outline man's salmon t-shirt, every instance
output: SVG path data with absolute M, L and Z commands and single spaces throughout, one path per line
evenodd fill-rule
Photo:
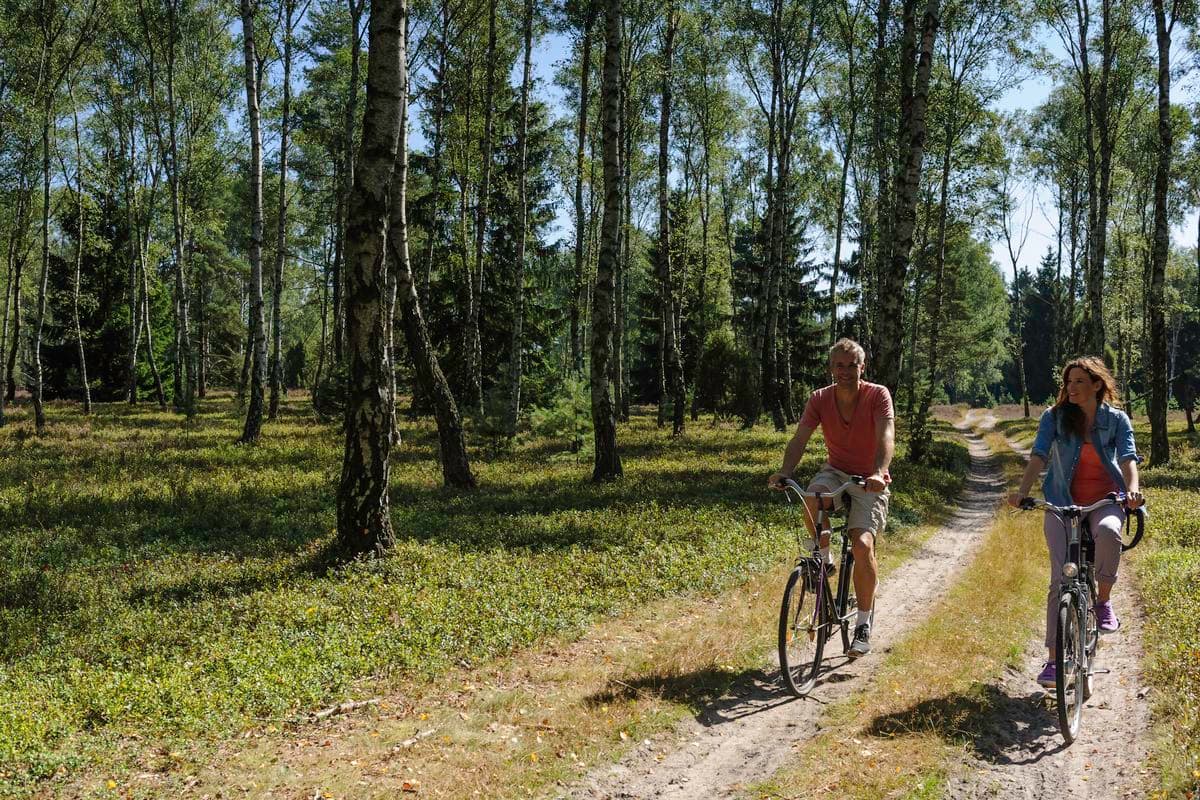
M 886 386 L 863 381 L 859 385 L 859 395 L 850 419 L 843 418 L 836 405 L 836 383 L 814 391 L 806 405 L 799 424 L 811 429 L 821 428 L 828 456 L 828 463 L 836 469 L 849 474 L 868 476 L 874 473 L 877 443 L 877 420 L 894 419 L 892 399 Z M 884 474 L 884 481 L 890 482 L 890 474 Z

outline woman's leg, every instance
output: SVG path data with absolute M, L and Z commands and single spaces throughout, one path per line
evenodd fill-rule
M 1055 645 L 1057 630 L 1058 610 L 1061 593 L 1061 584 L 1062 566 L 1066 558 L 1067 542 L 1066 528 L 1063 522 L 1052 514 L 1048 512 L 1044 514 L 1043 529 L 1050 556 L 1050 573 L 1046 607 L 1046 630 L 1045 645 L 1049 652 L 1049 660 L 1053 661 L 1055 654 Z
M 1121 551 L 1121 534 L 1125 516 L 1124 510 L 1118 506 L 1106 506 L 1091 513 L 1088 518 L 1095 544 L 1095 571 L 1098 585 L 1097 602 L 1104 603 L 1109 601 L 1112 587 L 1116 583 Z

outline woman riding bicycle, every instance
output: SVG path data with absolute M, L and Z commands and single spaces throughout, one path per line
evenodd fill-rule
M 1009 503 L 1018 508 L 1038 473 L 1047 469 L 1042 488 L 1046 501 L 1055 505 L 1090 505 L 1112 492 L 1126 492 L 1128 508 L 1139 508 L 1144 501 L 1139 490 L 1138 461 L 1132 427 L 1127 414 L 1109 404 L 1117 401 L 1114 378 L 1100 358 L 1088 356 L 1071 360 L 1063 369 L 1062 384 L 1056 403 L 1042 414 L 1031 455 L 1017 491 L 1009 495 Z M 1091 512 L 1087 518 L 1095 544 L 1095 571 L 1098 587 L 1095 611 L 1100 634 L 1118 631 L 1120 624 L 1109 598 L 1117 576 L 1125 511 L 1120 505 L 1109 505 Z M 1067 548 L 1067 528 L 1059 518 L 1047 511 L 1044 518 L 1044 532 L 1050 554 L 1050 582 L 1047 601 L 1046 645 L 1050 655 L 1036 681 L 1043 686 L 1054 687 L 1056 678 L 1054 650 L 1062 568 Z

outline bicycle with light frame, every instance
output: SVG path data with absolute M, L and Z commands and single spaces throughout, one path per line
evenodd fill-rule
M 848 518 L 838 531 L 842 539 L 840 563 L 836 588 L 831 590 L 829 580 L 833 571 L 819 552 L 819 538 L 812 538 L 811 551 L 806 553 L 806 544 L 798 532 L 797 539 L 799 554 L 785 586 L 779 617 L 778 648 L 781 674 L 788 689 L 798 697 L 806 696 L 815 685 L 824 656 L 825 644 L 839 630 L 845 654 L 851 647 L 850 625 L 857 612 L 856 598 L 850 593 L 854 557 L 850 544 Z M 791 479 L 785 479 L 780 485 L 790 503 L 793 494 L 800 499 L 805 514 L 809 512 L 803 498 L 816 498 L 817 513 L 813 530 L 820 532 L 839 498 L 851 502 L 846 493 L 851 486 L 866 486 L 866 479 L 856 476 L 829 492 L 807 492 Z
M 1081 725 L 1083 705 L 1093 693 L 1093 675 L 1107 673 L 1108 669 L 1096 669 L 1093 664 L 1099 641 L 1099 633 L 1093 602 L 1097 589 L 1094 571 L 1094 541 L 1086 518 L 1092 511 L 1110 505 L 1125 505 L 1126 495 L 1122 492 L 1114 492 L 1087 506 L 1070 505 L 1059 506 L 1031 497 L 1023 497 L 1019 507 L 1024 510 L 1042 509 L 1054 515 L 1063 522 L 1067 532 L 1067 556 L 1062 568 L 1062 579 L 1058 615 L 1055 658 L 1056 676 L 1055 695 L 1060 730 L 1067 745 L 1075 742 Z M 1130 543 L 1122 542 L 1122 551 L 1132 549 L 1142 539 L 1144 523 L 1144 508 L 1129 510 L 1129 515 L 1137 519 L 1136 531 Z

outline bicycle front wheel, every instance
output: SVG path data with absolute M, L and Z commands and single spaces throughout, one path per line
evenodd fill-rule
M 827 621 L 830 612 L 826 600 L 829 593 L 818 586 L 810 589 L 809 584 L 818 582 L 805 579 L 805 566 L 798 566 L 792 571 L 786 586 L 780 610 L 778 650 L 781 674 L 788 689 L 797 696 L 806 696 L 815 684 L 829 628 Z
M 1073 743 L 1080 729 L 1085 687 L 1085 654 L 1083 650 L 1083 613 L 1074 594 L 1064 594 L 1060 602 L 1058 617 L 1058 628 L 1056 636 L 1056 697 L 1060 730 L 1067 744 Z

